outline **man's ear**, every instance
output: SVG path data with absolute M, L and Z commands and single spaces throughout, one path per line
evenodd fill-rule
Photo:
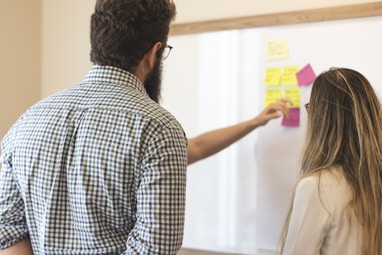
M 146 53 L 146 55 L 149 67 L 151 69 L 153 68 L 157 59 L 157 57 L 156 53 L 161 49 L 162 45 L 162 43 L 160 42 L 156 42 L 150 50 L 150 51 Z
M 162 47 L 162 43 L 160 42 L 156 42 L 149 51 L 145 54 L 143 58 L 139 63 L 136 69 L 133 73 L 134 73 L 143 84 L 145 80 L 147 75 L 151 72 L 154 67 L 155 63 L 157 60 L 156 54 L 158 50 Z

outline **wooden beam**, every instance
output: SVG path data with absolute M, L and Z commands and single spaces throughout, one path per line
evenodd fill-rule
M 222 19 L 216 20 L 185 23 L 173 24 L 170 29 L 170 35 L 175 35 L 199 33 L 217 31 L 271 26 L 325 21 L 356 18 L 376 16 L 382 16 L 382 1 L 377 2 L 367 3 L 349 5 L 314 9 L 294 11 L 277 13 L 243 17 Z

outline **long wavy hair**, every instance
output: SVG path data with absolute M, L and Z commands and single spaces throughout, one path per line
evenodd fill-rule
M 301 160 L 301 178 L 314 174 L 333 166 L 342 166 L 345 178 L 352 191 L 352 198 L 347 209 L 355 215 L 363 227 L 363 255 L 380 255 L 382 251 L 382 136 L 381 102 L 368 80 L 359 72 L 345 68 L 333 68 L 319 75 L 315 81 L 312 88 L 309 105 L 306 138 Z M 288 228 L 292 205 L 291 206 L 282 235 L 282 253 Z
M 94 64 L 115 66 L 131 72 L 134 72 L 139 62 L 156 42 L 162 42 L 163 47 L 156 53 L 160 57 L 166 44 L 168 36 L 170 23 L 175 18 L 176 12 L 176 8 L 173 0 L 97 0 L 94 12 L 91 17 L 91 31 L 90 35 L 91 43 L 91 51 L 90 56 L 91 60 Z

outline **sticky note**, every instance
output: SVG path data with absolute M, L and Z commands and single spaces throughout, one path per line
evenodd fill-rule
M 267 60 L 271 60 L 284 59 L 289 57 L 289 49 L 288 40 L 284 39 L 286 40 L 283 40 L 271 41 L 267 43 Z
M 264 85 L 267 86 L 276 86 L 280 85 L 281 77 L 281 67 L 274 67 L 270 68 L 267 68 L 266 71 L 264 81 Z
M 287 119 L 284 115 L 281 123 L 283 126 L 294 127 L 298 127 L 300 124 L 300 108 L 289 108 L 289 116 Z
M 298 85 L 301 86 L 305 86 L 311 84 L 316 79 L 316 75 L 312 68 L 310 64 L 306 65 L 306 66 L 296 73 L 296 76 L 298 81 Z
M 263 105 L 265 107 L 272 103 L 274 103 L 281 99 L 282 97 L 282 89 L 267 89 Z
M 284 97 L 287 98 L 292 101 L 293 105 L 290 107 L 300 107 L 301 101 L 301 89 L 299 88 L 285 88 L 284 93 Z
M 296 73 L 299 71 L 300 67 L 298 66 L 287 66 L 283 68 L 283 73 L 282 75 L 280 84 L 283 85 L 297 85 L 298 83 L 296 76 Z

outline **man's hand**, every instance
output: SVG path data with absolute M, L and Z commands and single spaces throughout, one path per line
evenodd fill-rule
M 28 238 L 26 238 L 22 240 L 7 248 L 3 250 L 0 250 L 0 255 L 33 255 L 33 251 L 31 245 L 30 239 Z
M 275 103 L 273 103 L 269 105 L 256 117 L 258 126 L 262 126 L 268 123 L 269 120 L 273 119 L 278 118 L 283 115 L 288 119 L 289 115 L 288 104 L 293 105 L 292 101 L 288 99 L 284 98 L 279 100 Z

